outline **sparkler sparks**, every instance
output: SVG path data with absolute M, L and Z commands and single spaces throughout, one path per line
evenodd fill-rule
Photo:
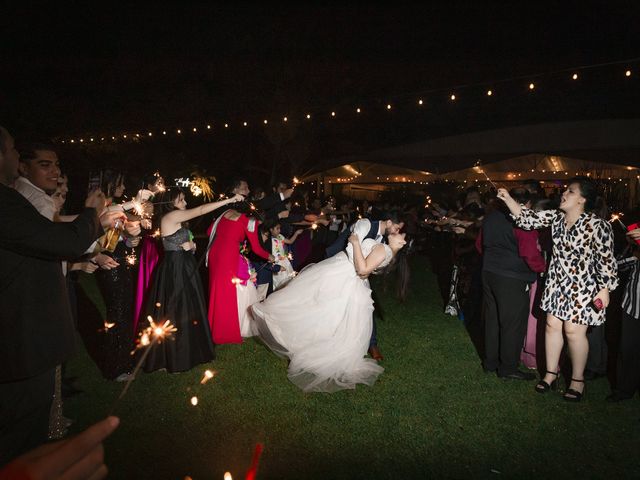
M 119 402 L 123 399 L 136 376 L 153 347 L 154 344 L 158 344 L 171 337 L 173 333 L 177 332 L 177 328 L 168 320 L 161 324 L 155 322 L 151 316 L 147 316 L 149 326 L 140 333 L 140 337 L 135 350 L 144 349 L 144 353 L 140 357 L 131 375 L 127 381 L 122 391 L 110 408 L 109 415 L 114 411 Z M 132 353 L 134 355 L 135 349 Z
M 129 254 L 125 256 L 127 264 L 132 266 L 136 264 L 137 262 L 137 256 L 135 255 L 136 254 L 132 252 Z
M 617 221 L 626 232 L 627 228 L 627 227 L 620 219 L 624 214 L 621 212 L 617 212 L 619 213 L 614 213 L 612 214 L 610 220 L 608 221 L 612 223 L 616 221 Z
M 103 331 L 106 332 L 110 329 L 115 326 L 115 323 L 111 323 L 106 320 L 104 322 L 104 327 Z

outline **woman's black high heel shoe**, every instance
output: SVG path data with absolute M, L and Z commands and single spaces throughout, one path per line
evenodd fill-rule
M 568 388 L 563 396 L 564 400 L 571 402 L 576 402 L 574 403 L 580 402 L 582 398 L 584 395 L 584 388 L 582 393 L 574 389 L 569 388 L 569 390 Z M 584 383 L 584 380 L 580 380 L 572 378 L 571 381 L 574 382 Z
M 541 394 L 546 393 L 550 390 L 556 390 L 558 381 L 558 372 L 552 372 L 547 370 L 545 373 L 555 375 L 556 379 L 549 384 L 542 379 L 538 382 L 534 388 L 536 392 Z

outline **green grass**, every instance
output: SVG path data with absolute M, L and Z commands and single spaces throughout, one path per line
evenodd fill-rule
M 613 405 L 603 402 L 610 388 L 605 378 L 588 383 L 582 404 L 565 403 L 558 394 L 536 395 L 531 382 L 506 382 L 484 373 L 465 329 L 457 319 L 443 315 L 435 280 L 422 256 L 414 260 L 412 294 L 404 305 L 381 293 L 386 318 L 378 324 L 380 344 L 385 356 L 385 371 L 374 386 L 330 394 L 304 394 L 286 379 L 286 363 L 252 339 L 239 346 L 219 346 L 215 362 L 175 376 L 161 372 L 140 375 L 117 410 L 122 425 L 106 443 L 106 455 L 112 478 L 183 479 L 187 474 L 195 480 L 222 479 L 224 471 L 230 471 L 236 480 L 244 477 L 257 441 L 266 445 L 258 475 L 259 479 L 454 478 L 640 478 L 640 402 L 636 400 Z M 79 385 L 87 392 L 66 402 L 66 415 L 77 420 L 75 429 L 82 428 L 104 416 L 123 385 L 104 380 L 84 351 L 70 365 L 71 373 L 80 376 Z M 206 385 L 198 384 L 204 369 L 214 367 L 219 374 Z M 188 401 L 195 394 L 200 402 L 195 408 Z

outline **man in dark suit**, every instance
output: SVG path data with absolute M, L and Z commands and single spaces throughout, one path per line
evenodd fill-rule
M 325 258 L 331 257 L 346 249 L 348 238 L 351 233 L 356 233 L 362 242 L 366 239 L 373 239 L 381 243 L 386 243 L 386 236 L 393 233 L 397 233 L 403 228 L 404 223 L 400 221 L 398 213 L 391 211 L 381 215 L 382 219 L 378 220 L 360 219 L 350 227 L 345 228 L 338 237 L 325 251 Z M 374 310 L 372 335 L 370 341 L 369 353 L 373 359 L 377 361 L 384 360 L 378 346 L 377 341 L 376 311 Z
M 105 199 L 102 192 L 92 192 L 85 204 L 86 208 L 75 221 L 67 223 L 55 223 L 42 216 L 20 193 L 9 187 L 17 177 L 19 155 L 15 149 L 13 139 L 6 129 L 0 127 L 0 245 L 0 466 L 24 452 L 47 441 L 50 408 L 53 395 L 55 367 L 68 359 L 73 352 L 75 338 L 73 322 L 60 261 L 80 257 L 102 232 L 101 223 L 109 227 L 116 217 L 109 214 L 99 219 L 97 212 L 105 208 Z

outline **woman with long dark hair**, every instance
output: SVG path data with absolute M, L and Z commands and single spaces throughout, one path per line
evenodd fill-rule
M 147 373 L 164 368 L 171 373 L 186 371 L 199 364 L 210 361 L 215 357 L 206 313 L 204 292 L 197 269 L 197 264 L 194 257 L 195 245 L 188 230 L 185 225 L 189 220 L 211 212 L 225 205 L 238 201 L 238 196 L 217 202 L 210 203 L 188 210 L 184 192 L 180 188 L 168 190 L 160 195 L 156 204 L 158 208 L 155 214 L 159 223 L 164 254 L 154 272 L 144 311 L 145 319 L 148 314 L 156 321 L 169 320 L 178 328 L 172 338 L 152 347 L 143 367 Z M 142 330 L 148 326 L 147 320 L 140 319 L 137 330 Z
M 587 330 L 590 325 L 596 326 L 605 323 L 605 310 L 609 303 L 609 293 L 618 285 L 617 266 L 614 256 L 612 228 L 609 223 L 592 213 L 600 205 L 595 184 L 587 177 L 576 177 L 568 182 L 568 187 L 564 193 L 558 210 L 545 210 L 537 212 L 523 207 L 512 198 L 506 189 L 499 189 L 497 197 L 504 201 L 514 218 L 517 226 L 526 229 L 536 229 L 551 226 L 553 251 L 540 308 L 547 312 L 547 322 L 545 334 L 546 360 L 546 373 L 535 388 L 538 393 L 545 393 L 557 384 L 559 358 L 564 344 L 563 331 L 567 338 L 572 367 L 571 381 L 564 395 L 566 401 L 580 402 L 584 392 L 584 370 L 588 354 Z

